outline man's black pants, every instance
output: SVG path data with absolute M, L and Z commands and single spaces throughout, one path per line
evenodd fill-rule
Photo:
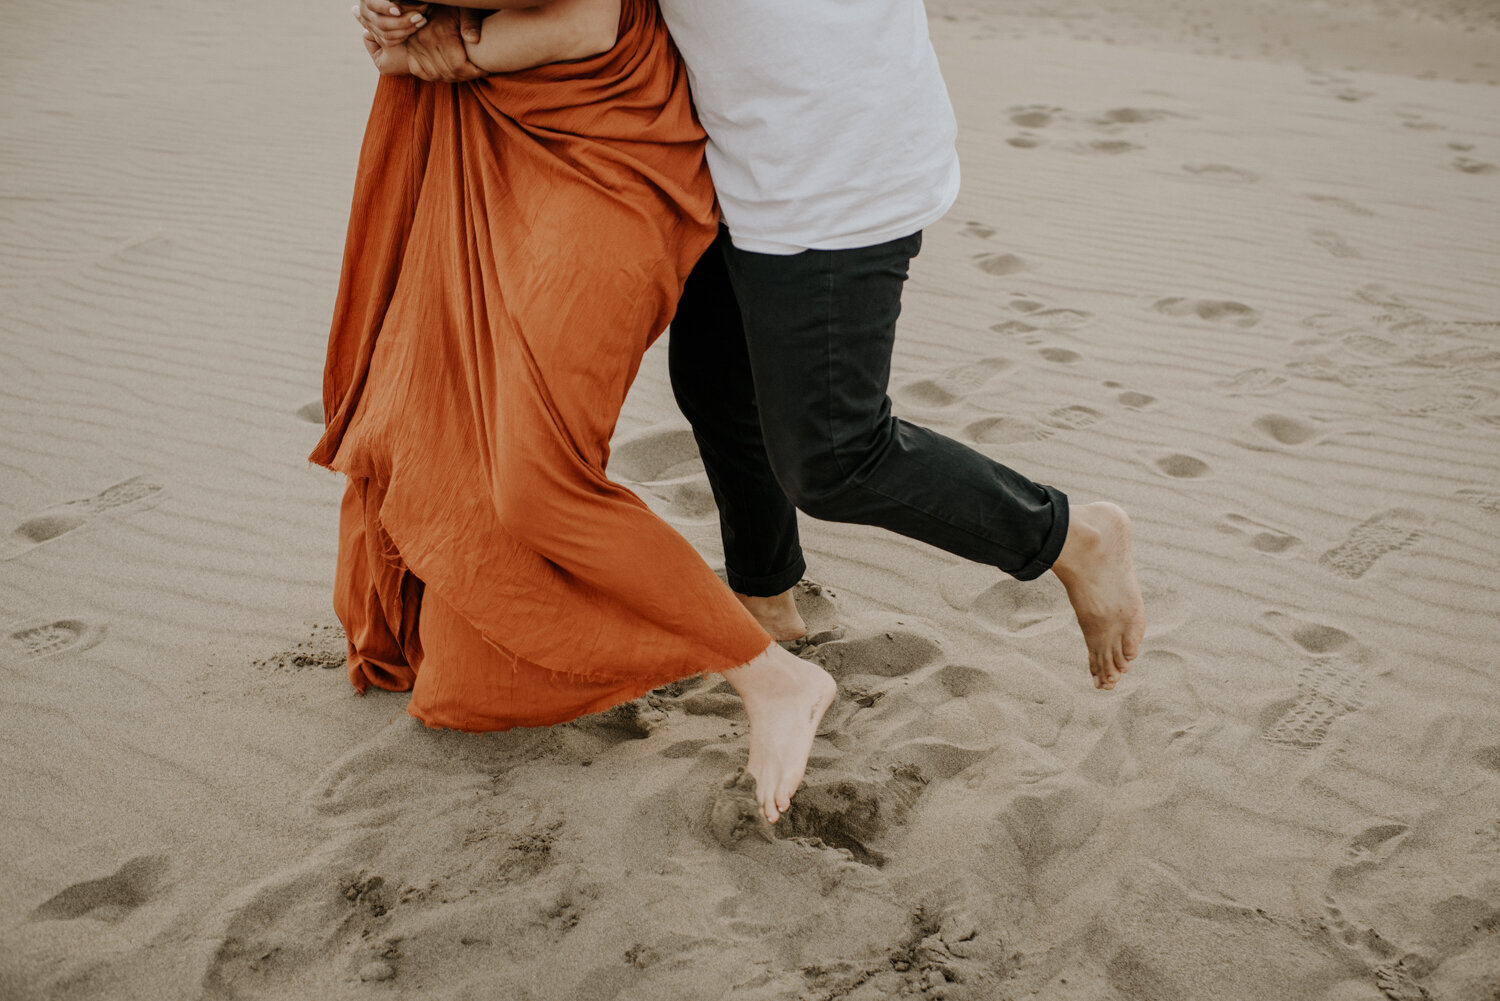
M 780 594 L 801 579 L 806 569 L 797 532 L 795 508 L 819 519 L 879 526 L 1029 581 L 1052 566 L 1066 538 L 1069 505 L 1061 491 L 1037 483 L 949 438 L 892 416 L 887 389 L 902 287 L 921 242 L 921 233 L 871 247 L 780 256 L 738 250 L 724 228 L 694 269 L 670 329 L 669 354 L 673 393 L 694 431 L 719 510 L 729 583 L 734 590 L 759 597 Z

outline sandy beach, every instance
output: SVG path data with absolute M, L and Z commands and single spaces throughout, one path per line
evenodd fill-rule
M 803 521 L 811 577 L 798 590 L 813 635 L 798 648 L 840 682 L 793 809 L 774 830 L 752 818 L 736 775 L 748 747 L 740 703 L 717 675 L 679 683 L 608 713 L 555 727 L 475 736 L 423 728 L 394 693 L 354 694 L 330 604 L 341 479 L 305 461 L 321 430 L 321 370 L 360 139 L 375 79 L 345 5 L 114 5 L 16 0 L 0 77 L 0 832 L 0 999 L 510 999 L 514 1001 L 864 1001 L 912 995 L 957 1001 L 1496 1001 L 1500 979 L 1500 7 L 1480 0 L 1123 0 L 1111 4 L 928 0 L 933 37 L 959 119 L 964 189 L 912 266 L 890 391 L 898 411 L 1084 500 L 1113 499 L 1131 511 L 1150 624 L 1142 656 L 1115 692 L 1095 692 L 1063 588 L 1050 575 L 1030 585 L 875 529 Z M 620 422 L 610 469 L 718 565 L 721 560 L 712 496 L 669 387 L 664 341 L 649 353 Z

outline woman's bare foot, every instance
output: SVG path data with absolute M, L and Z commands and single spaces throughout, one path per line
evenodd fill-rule
M 1123 510 L 1112 503 L 1100 502 L 1071 508 L 1067 538 L 1052 570 L 1065 587 L 1086 640 L 1089 656 L 1089 669 L 1097 689 L 1112 689 L 1138 654 L 1147 621 L 1131 553 L 1132 530 L 1130 520 Z
M 744 701 L 751 729 L 747 773 L 756 780 L 756 798 L 767 821 L 773 823 L 789 808 L 791 798 L 803 779 L 816 731 L 836 692 L 836 683 L 824 669 L 801 659 L 772 642 L 765 651 L 746 664 L 722 672 Z
M 799 639 L 807 635 L 807 627 L 796 606 L 791 589 L 777 595 L 766 597 L 749 596 L 735 591 L 735 595 L 762 627 L 778 642 L 786 642 Z

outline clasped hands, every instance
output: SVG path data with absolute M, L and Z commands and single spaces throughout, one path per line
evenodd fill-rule
M 365 48 L 382 75 L 412 75 L 427 81 L 468 82 L 488 74 L 468 60 L 465 42 L 479 42 L 481 20 L 487 11 L 432 4 L 397 4 L 387 0 L 360 0 L 350 11 L 363 27 Z

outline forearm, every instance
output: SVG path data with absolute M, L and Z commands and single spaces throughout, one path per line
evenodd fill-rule
M 549 0 L 443 0 L 444 5 L 452 7 L 500 11 L 534 8 L 545 5 Z
M 610 50 L 617 40 L 621 0 L 551 0 L 539 6 L 502 9 L 484 19 L 480 41 L 465 43 L 469 62 L 491 73 L 509 73 L 553 62 L 582 59 Z M 494 9 L 495 3 L 489 2 L 483 6 Z

